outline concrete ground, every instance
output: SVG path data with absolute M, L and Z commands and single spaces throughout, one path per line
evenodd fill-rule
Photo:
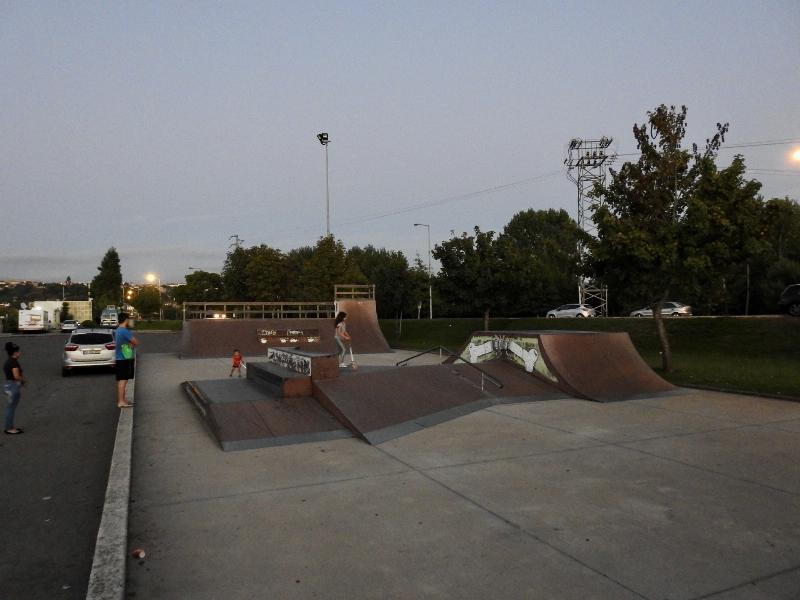
M 800 403 L 689 390 L 684 395 L 606 404 L 577 400 L 558 400 L 493 407 L 374 447 L 355 439 L 223 453 L 178 385 L 185 380 L 227 377 L 228 359 L 181 360 L 168 354 L 141 357 L 136 392 L 129 544 L 147 551 L 144 561 L 128 560 L 127 597 L 168 599 L 323 598 L 376 598 L 694 599 L 737 600 L 800 597 Z M 404 354 L 360 356 L 361 364 L 398 361 Z

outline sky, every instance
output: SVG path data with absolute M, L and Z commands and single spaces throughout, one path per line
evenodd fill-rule
M 789 196 L 800 200 L 800 162 L 790 159 L 800 144 L 800 4 L 796 0 L 671 2 L 656 1 L 558 2 L 531 1 L 281 2 L 26 2 L 0 1 L 0 279 L 89 281 L 109 246 L 118 249 L 125 281 L 140 282 L 152 271 L 164 282 L 180 282 L 193 269 L 220 271 L 235 234 L 246 246 L 267 244 L 285 251 L 314 244 L 326 231 L 326 154 L 315 135 L 328 132 L 331 232 L 348 247 L 372 244 L 428 260 L 427 230 L 413 223 L 429 224 L 432 245 L 475 227 L 499 232 L 514 214 L 526 209 L 563 209 L 577 217 L 577 189 L 567 178 L 563 164 L 570 138 L 614 137 L 613 149 L 622 154 L 636 152 L 631 128 L 661 103 L 688 106 L 688 143 L 705 141 L 719 122 L 730 122 L 727 144 L 719 154 L 720 167 L 741 152 L 765 198 Z

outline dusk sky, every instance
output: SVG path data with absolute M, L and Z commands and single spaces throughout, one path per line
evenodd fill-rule
M 631 128 L 660 103 L 688 106 L 688 145 L 714 134 L 716 122 L 730 122 L 728 145 L 770 142 L 766 145 L 722 149 L 719 165 L 726 166 L 736 152 L 744 155 L 752 177 L 763 183 L 762 196 L 800 198 L 800 162 L 790 158 L 800 147 L 800 1 L 606 2 L 30 2 L 0 1 L 0 278 L 85 281 L 93 277 L 107 248 L 117 247 L 125 281 L 137 282 L 153 271 L 164 281 L 180 282 L 191 267 L 220 271 L 234 233 L 248 246 L 263 243 L 285 250 L 312 244 L 325 232 L 325 153 L 315 134 L 329 132 L 331 230 L 347 247 L 371 244 L 427 258 L 427 233 L 414 222 L 430 223 L 433 244 L 479 225 L 483 230 L 500 230 L 516 212 L 527 209 L 564 208 L 575 218 L 577 193 L 562 167 L 569 139 L 611 136 L 618 153 L 635 152 Z

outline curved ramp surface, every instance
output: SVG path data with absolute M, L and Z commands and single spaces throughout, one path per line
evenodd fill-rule
M 346 312 L 348 316 L 347 323 L 347 329 L 353 339 L 353 352 L 358 353 L 377 353 L 392 352 L 379 326 L 375 301 L 371 299 L 339 299 L 337 303 L 337 310 Z
M 261 342 L 262 332 L 285 330 L 316 332 L 320 341 L 310 343 L 301 339 L 297 342 L 274 345 L 290 346 L 308 350 L 332 353 L 336 352 L 333 336 L 333 319 L 196 319 L 184 321 L 181 340 L 181 357 L 224 357 L 231 356 L 234 349 L 240 350 L 246 361 L 254 357 L 265 357 L 268 345 Z
M 513 362 L 535 377 L 552 382 L 565 392 L 576 397 L 605 402 L 631 399 L 674 392 L 678 389 L 655 373 L 640 356 L 626 332 L 509 331 L 475 332 L 460 353 L 464 359 L 483 365 L 488 361 L 500 359 Z
M 677 388 L 656 374 L 640 356 L 627 333 L 564 332 L 540 334 L 540 344 L 544 357 L 563 389 L 578 396 L 604 402 L 629 399 L 673 391 Z

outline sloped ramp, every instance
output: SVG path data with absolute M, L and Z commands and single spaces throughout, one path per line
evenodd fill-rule
M 245 379 L 236 379 L 189 381 L 183 383 L 184 390 L 196 406 L 223 450 L 240 450 L 353 437 L 352 433 L 346 429 L 311 397 L 282 398 L 270 393 L 264 386 Z
M 473 333 L 460 353 L 461 358 L 483 367 L 499 360 L 508 362 L 527 372 L 528 376 L 556 386 L 571 396 L 602 402 L 607 402 L 678 393 L 679 389 L 656 374 L 640 356 L 626 332 L 509 331 L 481 331 Z
M 482 390 L 480 373 L 468 365 L 432 365 L 396 368 L 314 382 L 314 396 L 330 413 L 357 435 L 373 445 L 444 422 L 499 403 L 565 398 L 564 393 L 552 386 L 534 379 L 514 366 L 498 362 L 480 366 L 503 383 L 501 389 L 484 379 Z
M 678 388 L 657 375 L 642 358 L 626 332 L 561 332 L 557 333 L 543 333 L 538 336 L 543 355 L 551 370 L 557 376 L 561 388 L 576 396 L 602 402 L 625 400 L 676 392 Z
M 347 323 L 347 329 L 353 339 L 353 352 L 358 353 L 387 353 L 392 351 L 380 328 L 377 313 L 375 299 L 338 299 L 337 304 L 337 310 L 346 312 L 348 316 Z
M 207 357 L 226 357 L 231 355 L 234 349 L 238 349 L 246 359 L 266 355 L 267 345 L 296 347 L 305 350 L 332 353 L 338 352 L 334 337 L 334 319 L 190 319 L 183 323 L 180 354 L 184 358 Z M 357 354 L 392 352 L 379 326 L 374 300 L 340 300 L 337 306 L 348 314 L 347 327 L 353 339 L 353 351 Z M 263 343 L 264 332 L 300 331 L 308 335 L 295 336 L 295 341 Z M 309 336 L 316 339 L 312 342 L 308 342 Z

